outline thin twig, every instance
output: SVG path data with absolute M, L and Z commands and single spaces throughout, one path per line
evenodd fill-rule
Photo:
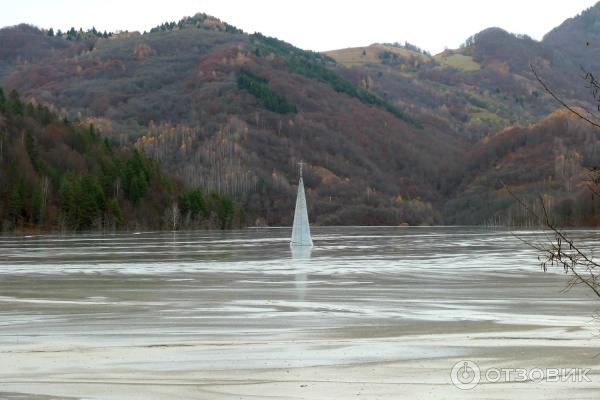
M 597 276 L 593 274 L 593 269 L 600 268 L 600 264 L 591 259 L 578 247 L 561 231 L 553 224 L 542 198 L 540 199 L 543 215 L 542 217 L 537 213 L 519 197 L 511 191 L 509 187 L 503 184 L 505 189 L 526 211 L 547 228 L 554 233 L 557 240 L 557 245 L 553 243 L 550 249 L 540 247 L 532 246 L 535 249 L 547 254 L 547 260 L 553 264 L 556 263 L 563 266 L 565 270 L 570 272 L 574 275 L 575 279 L 570 285 L 571 287 L 578 283 L 584 284 L 600 298 L 600 288 L 597 281 Z M 575 269 L 577 265 L 585 267 L 590 278 L 586 278 Z M 569 250 L 575 255 L 566 253 L 562 250 L 562 243 L 568 244 Z M 546 264 L 542 262 L 544 269 Z
M 573 114 L 595 127 L 600 128 L 600 124 L 593 121 L 570 106 L 551 90 L 541 78 L 531 63 L 530 68 L 538 82 L 540 83 L 546 92 L 550 94 L 553 98 L 565 108 Z

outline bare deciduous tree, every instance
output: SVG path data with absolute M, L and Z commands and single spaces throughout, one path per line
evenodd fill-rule
M 171 207 L 170 212 L 171 222 L 173 231 L 177 230 L 180 218 L 180 214 L 179 207 L 177 201 L 174 201 Z

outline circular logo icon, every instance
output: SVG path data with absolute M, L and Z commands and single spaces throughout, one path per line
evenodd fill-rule
M 481 372 L 479 366 L 475 362 L 468 360 L 461 360 L 454 365 L 451 372 L 451 380 L 454 386 L 462 390 L 468 390 L 472 389 L 476 387 L 480 381 L 481 377 Z

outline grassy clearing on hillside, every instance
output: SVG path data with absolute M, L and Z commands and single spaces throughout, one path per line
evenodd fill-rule
M 359 47 L 336 50 L 325 52 L 325 54 L 334 59 L 338 63 L 347 67 L 369 64 L 382 64 L 382 60 L 380 58 L 380 54 L 385 51 L 399 55 L 403 58 L 418 57 L 420 60 L 425 61 L 429 60 L 430 58 L 424 55 L 402 48 L 390 46 L 378 45 L 379 44 L 366 47 Z
M 447 67 L 454 68 L 460 71 L 468 72 L 472 71 L 476 71 L 481 69 L 480 65 L 474 61 L 472 57 L 456 53 L 443 53 L 434 57 L 440 63 L 442 67 Z
M 506 123 L 510 122 L 503 118 L 492 112 L 485 110 L 482 110 L 474 112 L 469 113 L 469 114 L 473 120 L 485 120 L 496 123 Z

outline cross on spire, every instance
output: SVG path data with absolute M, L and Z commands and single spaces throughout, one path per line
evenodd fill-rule
M 303 174 L 303 166 L 305 163 L 301 160 L 298 164 L 300 168 L 300 178 L 302 178 Z

